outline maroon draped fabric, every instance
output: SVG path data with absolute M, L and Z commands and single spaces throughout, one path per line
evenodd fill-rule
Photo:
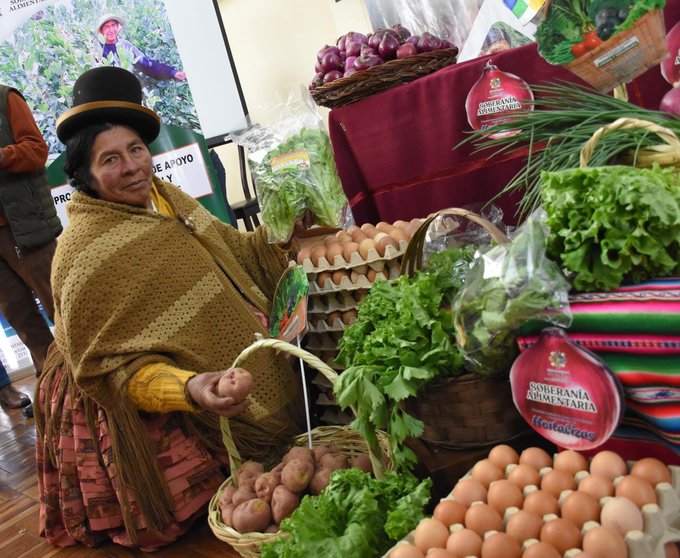
M 444 208 L 486 202 L 495 196 L 524 165 L 526 159 L 521 156 L 488 159 L 486 154 L 472 154 L 473 146 L 469 144 L 453 150 L 470 130 L 464 106 L 468 92 L 481 75 L 488 58 L 503 71 L 518 75 L 531 84 L 560 80 L 583 83 L 565 68 L 550 65 L 538 56 L 535 43 L 485 57 L 449 66 L 429 75 L 331 111 L 329 117 L 329 129 L 339 175 L 358 224 L 421 217 Z M 628 85 L 629 99 L 632 103 L 649 108 L 657 108 L 661 98 L 671 87 L 663 78 L 657 65 Z M 513 223 L 519 195 L 500 198 L 498 204 L 504 211 L 506 223 Z M 680 0 L 668 0 L 665 10 L 666 28 L 670 29 L 680 18 Z

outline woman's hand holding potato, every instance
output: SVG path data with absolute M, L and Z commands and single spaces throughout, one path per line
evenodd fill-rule
M 192 401 L 201 408 L 229 418 L 237 415 L 246 409 L 250 403 L 246 400 L 252 386 L 252 378 L 249 372 L 240 368 L 232 368 L 228 370 L 216 372 L 209 372 L 198 374 L 190 379 L 187 384 L 187 392 Z

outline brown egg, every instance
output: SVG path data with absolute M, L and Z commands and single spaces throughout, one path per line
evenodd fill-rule
M 408 543 L 401 543 L 396 545 L 389 555 L 389 558 L 424 558 L 424 554 L 416 547 Z
M 579 548 L 581 545 L 581 534 L 578 528 L 574 524 L 567 520 L 562 518 L 557 518 L 549 521 L 544 524 L 540 533 L 540 540 L 552 546 L 562 555 L 568 550 L 574 548 Z
M 563 471 L 573 476 L 580 471 L 588 471 L 588 461 L 583 455 L 576 451 L 570 450 L 566 450 L 558 453 L 554 458 L 554 462 L 553 467 L 554 469 Z
M 645 479 L 631 475 L 627 475 L 618 480 L 615 486 L 615 495 L 629 499 L 640 508 L 649 503 L 656 504 L 657 500 L 656 494 L 652 485 Z
M 332 282 L 336 285 L 340 285 L 344 277 L 349 277 L 349 273 L 348 271 L 343 269 L 339 269 L 332 272 L 331 278 Z
M 369 282 L 372 283 L 379 279 L 388 279 L 388 272 L 387 268 L 383 268 L 382 270 L 378 271 L 374 270 L 373 268 L 369 268 L 366 272 L 366 276 Z
M 407 221 L 401 220 L 396 220 L 395 222 L 394 220 L 393 226 L 396 228 L 403 229 L 408 223 Z
M 599 501 L 602 498 L 606 496 L 614 496 L 614 488 L 612 480 L 604 476 L 600 475 L 591 474 L 581 479 L 578 485 L 578 491 L 585 492 L 589 494 Z
M 492 481 L 499 480 L 504 478 L 504 474 L 502 469 L 487 459 L 484 459 L 476 462 L 471 471 L 472 478 L 478 480 L 488 489 Z
M 329 246 L 333 244 L 338 244 L 341 242 L 339 238 L 334 234 L 332 235 L 328 235 L 323 238 L 323 244 L 328 247 Z
M 396 251 L 398 248 L 398 242 L 393 238 L 389 235 L 384 233 L 379 233 L 375 238 L 377 252 L 382 258 L 388 254 L 388 247 L 392 247 Z M 385 235 L 380 237 L 379 235 Z
M 628 558 L 628 553 L 627 546 L 622 536 L 616 531 L 610 528 L 602 526 L 596 526 L 588 530 L 583 538 L 583 550 L 587 553 L 595 558 Z
M 342 313 L 342 317 L 341 317 L 343 324 L 348 325 L 352 324 L 356 319 L 357 317 L 357 313 L 356 309 L 349 309 L 343 312 Z
M 336 243 L 331 244 L 326 247 L 326 254 L 325 256 L 330 265 L 340 265 L 345 262 L 340 261 L 336 262 L 336 257 L 343 258 L 343 246 L 338 242 L 334 242 Z
M 553 494 L 543 490 L 537 490 L 526 496 L 524 500 L 523 509 L 533 513 L 541 517 L 550 513 L 559 514 L 559 507 L 557 499 Z
M 299 264 L 303 264 L 306 259 L 310 259 L 311 257 L 312 248 L 308 246 L 307 246 L 300 248 L 300 249 L 297 256 L 297 263 Z
M 356 233 L 356 232 L 361 230 L 359 226 L 355 225 L 350 225 L 346 230 L 347 233 L 351 236 Z
M 324 271 L 317 274 L 315 281 L 316 283 L 320 289 L 324 289 L 327 280 L 331 280 L 332 274 L 330 271 Z
M 489 461 L 499 466 L 504 472 L 508 464 L 517 464 L 519 461 L 519 456 L 513 448 L 504 444 L 496 446 L 490 450 L 488 457 Z
M 504 526 L 502 518 L 498 511 L 489 505 L 482 503 L 474 503 L 467 510 L 464 521 L 465 527 L 474 531 L 478 534 L 483 537 L 484 533 L 493 530 L 498 531 L 502 531 Z
M 600 507 L 598 501 L 592 496 L 584 492 L 574 491 L 569 494 L 564 500 L 561 505 L 561 516 L 574 524 L 580 530 L 587 521 L 599 521 L 600 515 Z
M 576 481 L 572 475 L 560 470 L 552 469 L 544 474 L 541 479 L 540 489 L 551 493 L 558 498 L 563 490 L 576 490 Z
M 351 241 L 352 239 L 351 235 L 346 231 L 345 230 L 341 230 L 336 232 L 335 237 L 343 244 Z
M 366 238 L 359 243 L 359 254 L 363 260 L 367 260 L 373 256 L 370 252 L 375 250 L 375 241 L 371 238 Z
M 521 558 L 522 554 L 522 550 L 520 544 L 505 533 L 499 532 L 488 537 L 484 540 L 481 551 L 481 558 Z
M 448 528 L 438 520 L 430 518 L 425 518 L 420 521 L 415 530 L 413 535 L 414 545 L 424 553 L 433 548 L 445 548 L 449 534 Z
M 326 315 L 326 319 L 325 320 L 327 324 L 327 325 L 331 327 L 335 325 L 335 321 L 337 320 L 342 321 L 342 314 L 341 312 L 336 310 Z
M 363 231 L 359 230 L 357 230 L 357 231 L 351 234 L 352 240 L 354 242 L 358 244 L 359 244 L 364 240 L 369 237 Z
M 361 277 L 365 277 L 365 275 L 361 274 L 354 270 L 351 270 L 350 275 L 350 281 L 352 284 L 356 284 L 360 281 Z
M 318 266 L 322 264 L 321 258 L 325 258 L 326 254 L 326 246 L 322 244 L 317 246 L 312 249 L 310 258 L 313 265 Z
M 552 546 L 542 541 L 539 541 L 529 545 L 524 551 L 521 558 L 562 558 L 561 554 Z
M 408 242 L 410 238 L 408 234 L 402 229 L 398 228 L 394 228 L 391 232 L 387 233 L 398 243 L 403 242 Z
M 658 483 L 663 482 L 671 483 L 671 474 L 667 465 L 655 458 L 648 457 L 641 459 L 634 464 L 631 470 L 630 474 L 642 478 L 646 480 L 655 487 Z
M 474 556 L 479 556 L 481 552 L 481 548 L 483 543 L 482 538 L 475 532 L 466 528 L 459 529 L 450 534 L 447 540 L 446 549 L 461 557 Z
M 374 225 L 369 223 L 364 223 L 366 224 L 361 225 L 361 231 L 365 233 L 367 236 L 372 238 L 376 233 L 377 232 Z
M 494 508 L 502 516 L 508 507 L 516 507 L 521 509 L 524 500 L 522 492 L 518 486 L 509 480 L 505 479 L 501 479 L 492 482 L 488 488 L 487 499 L 488 504 Z
M 552 460 L 549 454 L 543 449 L 536 447 L 530 447 L 522 451 L 519 458 L 519 463 L 528 465 L 539 471 L 543 467 L 552 467 Z
M 454 487 L 452 493 L 454 499 L 460 502 L 468 508 L 473 501 L 480 501 L 486 503 L 487 499 L 487 491 L 481 482 L 471 478 L 462 478 Z
M 514 483 L 522 490 L 527 486 L 532 485 L 539 486 L 541 479 L 539 472 L 534 468 L 524 464 L 519 464 L 512 469 L 508 475 L 507 479 Z
M 353 241 L 349 241 L 343 245 L 342 254 L 344 259 L 347 263 L 351 262 L 352 254 L 358 253 L 359 249 L 359 244 Z
M 384 222 L 381 221 L 375 225 L 375 229 L 380 232 L 382 232 L 388 234 L 395 228 L 394 225 Z
M 631 500 L 621 497 L 615 497 L 609 499 L 602 507 L 600 515 L 600 524 L 615 530 L 624 537 L 629 531 L 634 530 L 642 531 L 644 527 L 644 522 L 642 514 L 639 508 Z
M 524 510 L 520 510 L 511 514 L 506 525 L 505 532 L 514 539 L 521 544 L 528 539 L 538 539 L 543 523 L 542 518 L 535 514 Z
M 452 499 L 446 499 L 440 501 L 434 509 L 433 512 L 433 518 L 442 522 L 445 526 L 449 527 L 454 524 L 463 523 L 467 508 L 461 503 Z
M 606 450 L 598 453 L 591 459 L 590 468 L 590 472 L 593 474 L 598 474 L 606 477 L 612 480 L 627 473 L 627 469 L 625 461 L 616 453 L 611 451 Z

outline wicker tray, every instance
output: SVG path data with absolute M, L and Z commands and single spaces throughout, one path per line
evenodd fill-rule
M 668 52 L 663 14 L 663 10 L 657 9 L 644 14 L 629 28 L 616 34 L 596 48 L 565 65 L 567 69 L 600 91 L 607 92 L 619 85 L 627 83 L 654 66 L 668 56 Z
M 460 449 L 490 445 L 509 440 L 528 431 L 528 426 L 514 406 L 509 380 L 501 381 L 497 378 L 484 378 L 471 374 L 441 379 L 432 382 L 414 398 L 404 400 L 404 409 L 424 423 L 424 431 L 420 439 L 430 444 L 450 449 Z M 412 277 L 418 269 L 422 268 L 426 233 L 432 221 L 442 215 L 463 217 L 483 227 L 497 243 L 508 242 L 506 235 L 491 222 L 475 213 L 461 208 L 448 208 L 428 216 L 412 237 L 402 260 L 402 273 Z
M 427 75 L 456 62 L 459 49 L 455 48 L 438 50 L 419 54 L 405 58 L 393 60 L 355 73 L 349 76 L 318 87 L 310 92 L 316 104 L 329 108 L 334 108 L 355 102 L 369 96 L 386 90 L 396 85 L 410 82 L 420 77 Z
M 325 444 L 332 444 L 343 454 L 351 459 L 361 453 L 368 453 L 372 463 L 375 476 L 380 479 L 384 476 L 384 472 L 392 469 L 388 440 L 384 432 L 376 432 L 378 447 L 373 447 L 356 432 L 345 426 L 323 426 L 311 430 L 312 447 Z M 234 476 L 230 476 L 219 488 L 210 501 L 208 511 L 208 524 L 216 537 L 230 545 L 244 558 L 259 558 L 261 545 L 266 542 L 271 542 L 286 535 L 282 532 L 274 533 L 263 533 L 257 532 L 241 533 L 222 523 L 219 499 L 226 486 L 235 486 Z M 233 367 L 241 366 L 251 354 L 262 348 L 272 348 L 299 357 L 307 364 L 316 369 L 332 382 L 337 378 L 337 373 L 315 356 L 291 344 L 275 339 L 265 339 L 254 343 L 243 351 L 234 362 Z M 229 456 L 231 471 L 236 471 L 241 464 L 241 459 L 232 438 L 227 419 L 221 418 L 223 440 Z M 307 446 L 309 436 L 305 433 L 295 437 L 291 446 Z

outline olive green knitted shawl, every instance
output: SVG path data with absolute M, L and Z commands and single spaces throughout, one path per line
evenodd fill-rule
M 177 218 L 165 217 L 145 209 L 95 199 L 75 192 L 67 208 L 70 223 L 60 238 L 53 263 L 52 280 L 55 304 L 55 349 L 41 383 L 48 393 L 53 370 L 62 360 L 83 398 L 86 410 L 94 403 L 103 407 L 112 430 L 121 480 L 129 485 L 153 528 L 161 529 L 171 521 L 171 499 L 137 411 L 125 397 L 126 383 L 143 365 L 163 361 L 183 369 L 199 372 L 227 369 L 241 351 L 255 340 L 257 334 L 267 336 L 267 331 L 252 310 L 252 306 L 267 314 L 278 279 L 288 263 L 284 251 L 267 243 L 264 229 L 244 234 L 220 222 L 193 199 L 174 186 L 154 178 L 156 188 L 177 213 Z M 267 350 L 256 353 L 245 365 L 255 378 L 248 411 L 230 421 L 235 443 L 244 456 L 262 458 L 282 447 L 301 429 L 298 382 L 284 357 Z M 206 439 L 219 440 L 218 421 L 205 413 L 184 413 L 194 428 Z M 57 411 L 48 409 L 47 415 L 37 417 L 38 430 L 58 428 Z

